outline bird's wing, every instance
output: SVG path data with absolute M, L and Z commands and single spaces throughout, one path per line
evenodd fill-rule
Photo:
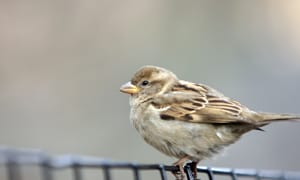
M 246 117 L 251 111 L 247 108 L 239 103 L 230 99 L 226 97 L 222 94 L 211 88 L 207 86 L 199 84 L 194 84 L 183 81 L 180 81 L 180 84 L 175 86 L 171 91 L 158 101 L 153 101 L 152 105 L 160 110 L 160 117 L 165 120 L 178 120 L 197 123 L 220 123 L 218 124 L 227 123 L 255 123 L 251 118 Z

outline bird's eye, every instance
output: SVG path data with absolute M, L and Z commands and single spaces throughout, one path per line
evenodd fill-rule
M 149 84 L 149 81 L 145 80 L 140 84 L 143 86 L 145 86 Z

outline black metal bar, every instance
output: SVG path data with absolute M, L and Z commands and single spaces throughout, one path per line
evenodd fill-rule
M 109 166 L 103 166 L 103 171 L 104 179 L 107 180 L 111 180 L 112 178 L 111 177 L 110 170 Z
M 236 170 L 232 170 L 230 174 L 232 178 L 232 180 L 237 180 L 238 179 L 236 174 L 235 171 Z
M 82 167 L 76 164 L 75 163 L 72 169 L 73 169 L 73 174 L 74 180 L 82 180 L 83 178 L 82 179 L 81 169 Z
M 134 180 L 139 180 L 140 178 L 140 174 L 137 168 L 134 168 L 133 170 L 133 174 Z
M 212 172 L 211 168 L 207 168 L 207 174 L 209 178 L 209 180 L 214 180 L 213 171 Z
M 133 171 L 133 179 L 135 180 L 139 180 L 140 178 L 140 174 L 136 164 L 133 163 L 130 165 Z
M 184 168 L 185 173 L 187 177 L 187 180 L 194 180 L 194 178 L 191 168 L 191 164 L 189 164 L 191 163 L 187 164 Z
M 10 160 L 6 163 L 6 167 L 8 180 L 21 180 L 21 174 L 19 166 L 16 162 Z
M 40 164 L 41 170 L 41 176 L 43 180 L 53 180 L 53 177 L 52 168 L 50 168 L 49 163 L 49 161 L 45 161 Z
M 157 166 L 159 167 L 160 175 L 162 180 L 167 180 L 167 176 L 165 167 L 166 166 L 162 165 Z

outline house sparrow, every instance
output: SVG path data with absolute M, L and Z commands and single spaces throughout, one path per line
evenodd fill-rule
M 225 147 L 235 142 L 245 133 L 251 130 L 257 129 L 272 122 L 286 120 L 299 119 L 300 116 L 285 114 L 262 113 L 253 111 L 238 102 L 227 97 L 216 90 L 206 85 L 194 83 L 178 79 L 175 74 L 170 71 L 163 68 L 152 66 L 145 66 L 138 70 L 134 75 L 131 81 L 121 86 L 120 91 L 124 93 L 130 94 L 130 104 L 131 108 L 130 117 L 131 122 L 147 143 L 151 145 L 163 153 L 170 156 L 180 159 L 173 164 L 179 166 L 180 175 L 183 179 L 184 175 L 183 165 L 188 161 L 192 161 L 193 174 L 196 179 L 197 173 L 197 163 L 216 154 Z

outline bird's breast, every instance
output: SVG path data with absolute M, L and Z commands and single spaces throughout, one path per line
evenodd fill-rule
M 203 159 L 217 153 L 226 146 L 234 142 L 235 138 L 230 136 L 232 135 L 225 126 L 217 127 L 211 124 L 199 123 L 193 123 L 176 120 L 162 120 L 159 115 L 160 111 L 151 106 L 145 107 L 140 106 L 138 107 L 132 107 L 131 112 L 131 120 L 133 125 L 144 139 L 147 143 L 151 145 L 163 153 L 170 156 L 181 158 L 187 155 L 197 160 Z

